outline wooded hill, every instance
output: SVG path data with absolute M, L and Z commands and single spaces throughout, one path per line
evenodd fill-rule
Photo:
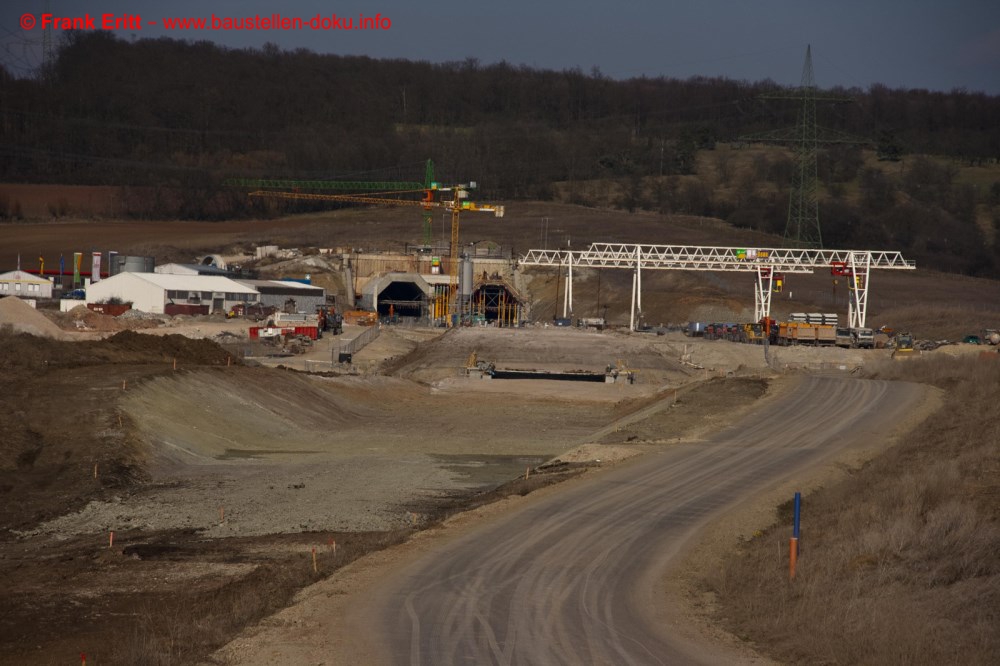
M 133 188 L 129 213 L 139 217 L 223 218 L 253 213 L 243 194 L 219 185 L 232 176 L 423 180 L 423 160 L 434 159 L 439 180 L 479 181 L 483 200 L 546 199 L 717 216 L 740 225 L 782 232 L 794 159 L 786 150 L 750 148 L 740 137 L 794 125 L 797 109 L 794 102 L 760 99 L 761 94 L 783 90 L 771 81 L 749 82 L 717 78 L 612 80 L 598 72 L 540 70 L 503 63 L 483 65 L 474 60 L 444 64 L 338 56 L 277 49 L 240 50 L 168 39 L 125 41 L 108 32 L 67 33 L 50 68 L 35 79 L 14 79 L 0 70 L 0 177 L 3 181 L 117 185 Z M 896 247 L 932 257 L 941 268 L 994 276 L 993 243 L 1000 193 L 1000 122 L 1000 97 L 965 91 L 893 90 L 877 84 L 866 90 L 826 90 L 854 102 L 819 105 L 819 124 L 869 141 L 868 145 L 835 145 L 820 152 L 820 171 L 824 244 Z M 875 156 L 903 160 L 902 168 L 888 169 Z M 8 201 L 0 214 L 12 215 L 14 206 Z

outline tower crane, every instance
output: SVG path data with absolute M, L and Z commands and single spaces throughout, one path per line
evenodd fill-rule
M 225 185 L 236 187 L 290 189 L 295 191 L 312 190 L 350 190 L 361 192 L 399 193 L 417 191 L 429 191 L 436 188 L 434 177 L 434 165 L 431 159 L 425 161 L 425 177 L 423 183 L 413 181 L 345 180 L 303 180 L 244 178 L 232 178 L 224 181 Z M 431 245 L 431 208 L 425 208 L 423 214 L 423 242 L 426 247 Z
M 249 196 L 257 198 L 271 198 L 291 200 L 328 201 L 368 204 L 387 206 L 420 206 L 428 210 L 435 208 L 442 208 L 451 212 L 451 233 L 449 275 L 448 313 L 455 315 L 458 311 L 457 303 L 458 263 L 458 248 L 460 213 L 464 211 L 491 212 L 499 218 L 504 216 L 504 205 L 480 204 L 468 200 L 468 191 L 477 187 L 475 182 L 443 187 L 433 182 L 430 189 L 413 190 L 409 192 L 395 191 L 386 193 L 358 194 L 345 194 L 341 195 L 262 190 L 251 192 Z M 425 195 L 421 200 L 399 199 L 378 195 L 389 194 L 403 194 L 421 192 Z M 452 193 L 451 199 L 437 200 L 433 199 L 435 191 Z

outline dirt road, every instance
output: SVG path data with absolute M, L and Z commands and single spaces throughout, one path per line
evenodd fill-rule
M 536 501 L 507 517 L 432 552 L 379 587 L 366 608 L 355 613 L 354 622 L 377 627 L 373 649 L 380 663 L 419 664 L 581 664 L 718 663 L 720 656 L 673 636 L 663 608 L 669 603 L 657 582 L 701 525 L 733 503 L 803 467 L 827 457 L 855 439 L 874 437 L 900 419 L 921 394 L 921 388 L 905 384 L 809 377 L 785 401 L 773 401 L 738 425 L 705 441 L 673 447 Z

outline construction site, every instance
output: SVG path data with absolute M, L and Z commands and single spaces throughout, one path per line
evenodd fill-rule
M 0 576 L 6 595 L 0 618 L 0 664 L 93 664 L 681 663 L 945 663 L 951 641 L 964 641 L 962 654 L 995 654 L 998 575 L 996 420 L 985 390 L 1000 378 L 1000 281 L 931 269 L 897 246 L 825 246 L 821 231 L 816 146 L 852 140 L 817 129 L 810 49 L 800 87 L 784 97 L 800 106 L 799 125 L 700 151 L 699 160 L 768 158 L 771 143 L 785 144 L 792 183 L 780 234 L 706 215 L 604 207 L 551 200 L 481 200 L 475 180 L 438 181 L 433 161 L 343 178 L 232 177 L 218 180 L 252 215 L 217 221 L 98 218 L 24 220 L 4 227 L 0 281 L 0 364 L 5 378 L 0 453 Z M 879 652 L 852 620 L 827 628 L 820 657 L 766 622 L 772 616 L 789 623 L 834 596 L 844 618 L 860 607 L 878 631 L 920 652 Z M 908 613 L 932 623 L 941 590 L 954 595 L 947 626 L 921 636 L 906 629 Z M 800 495 L 811 513 L 799 552 Z M 616 192 L 622 182 L 594 179 L 586 187 Z M 900 606 L 886 607 L 864 595 L 873 589 Z
M 596 244 L 577 249 L 512 251 L 511 234 L 528 240 L 537 233 L 537 218 L 510 207 L 498 243 L 456 244 L 454 253 L 422 248 L 378 252 L 347 231 L 343 246 L 309 246 L 317 225 L 329 234 L 329 221 L 282 222 L 286 243 L 249 247 L 239 234 L 277 237 L 258 221 L 210 253 L 220 271 L 234 264 L 257 270 L 253 288 L 301 289 L 294 297 L 308 304 L 309 290 L 323 290 L 312 313 L 266 315 L 249 302 L 232 317 L 228 299 L 215 314 L 152 314 L 128 308 L 129 293 L 121 292 L 122 312 L 103 315 L 89 297 L 62 313 L 55 298 L 35 309 L 16 297 L 2 300 L 6 376 L 17 389 L 9 400 L 36 403 L 53 392 L 85 396 L 73 406 L 8 410 L 4 430 L 24 434 L 7 442 L 4 489 L 21 500 L 7 505 L 3 564 L 12 613 L 4 621 L 5 648 L 13 660 L 55 664 L 70 646 L 110 664 L 144 659 L 143 644 L 185 661 L 188 648 L 166 646 L 155 627 L 193 603 L 210 615 L 240 605 L 233 622 L 250 622 L 287 604 L 294 589 L 337 571 L 365 553 L 407 540 L 458 509 L 542 486 L 699 437 L 733 423 L 765 396 L 782 395 L 798 373 L 812 371 L 855 378 L 902 353 L 960 359 L 996 354 L 997 347 L 963 344 L 954 331 L 987 329 L 992 315 L 972 304 L 995 302 L 1000 290 L 991 282 L 961 283 L 966 315 L 981 312 L 982 320 L 921 320 L 919 291 L 948 288 L 951 278 L 922 271 L 893 251 L 784 249 L 741 237 L 742 247 Z M 199 308 L 238 287 L 164 284 L 153 300 Z M 544 215 L 579 238 L 608 222 L 578 209 L 547 206 Z M 221 648 L 220 640 L 176 619 L 167 621 L 197 651 Z M 869 345 L 858 333 L 898 321 L 916 334 L 873 334 Z M 338 212 L 339 224 L 384 213 L 374 210 Z M 234 645 L 220 663 L 257 663 Z M 301 327 L 320 327 L 316 309 L 340 321 L 313 335 Z M 402 228 L 420 224 L 413 216 L 386 213 Z M 161 280 L 231 279 L 151 273 Z M 835 301 L 827 289 L 834 279 L 849 282 Z M 274 341 L 252 340 L 273 324 L 280 336 Z M 127 270 L 89 286 L 115 287 Z M 685 233 L 695 240 L 707 232 L 694 221 Z M 55 571 L 66 583 L 56 589 L 45 583 Z M 135 637 L 125 644 L 110 639 L 123 631 Z M 174 234 L 162 224 L 144 234 Z M 278 586 L 257 601 L 262 585 Z M 288 281 L 308 274 L 310 285 Z M 282 582 L 264 582 L 280 569 Z

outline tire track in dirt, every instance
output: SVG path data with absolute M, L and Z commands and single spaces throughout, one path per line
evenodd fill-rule
M 382 663 L 417 664 L 462 663 L 628 664 L 717 663 L 716 655 L 672 637 L 670 630 L 653 621 L 664 601 L 655 582 L 701 525 L 733 503 L 793 471 L 823 459 L 860 436 L 868 437 L 896 421 L 920 394 L 920 389 L 905 384 L 890 391 L 888 383 L 808 377 L 787 400 L 774 401 L 741 424 L 702 443 L 677 446 L 568 488 L 436 551 L 395 577 L 380 589 L 365 616 L 379 624 L 377 643 L 385 646 Z

